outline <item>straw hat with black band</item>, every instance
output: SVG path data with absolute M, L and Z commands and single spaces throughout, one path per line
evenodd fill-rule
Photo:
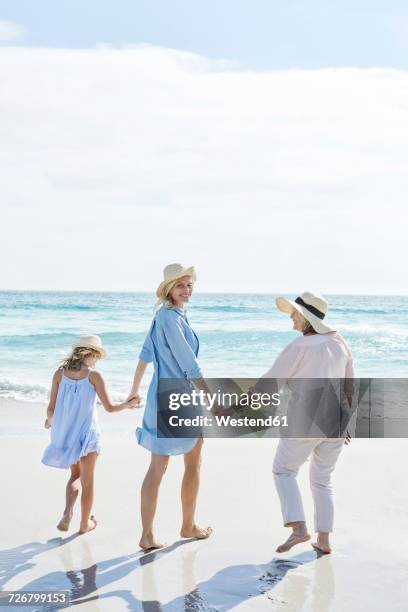
M 293 301 L 283 297 L 276 297 L 276 307 L 280 310 L 291 315 L 294 310 L 298 311 L 312 326 L 315 331 L 320 334 L 323 334 L 336 331 L 336 330 L 323 322 L 328 310 L 328 304 L 327 300 L 318 294 L 310 292 L 304 292 Z

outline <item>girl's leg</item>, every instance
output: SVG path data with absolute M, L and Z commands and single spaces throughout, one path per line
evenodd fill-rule
M 97 457 L 97 452 L 92 452 L 80 459 L 80 476 L 82 488 L 81 503 L 81 519 L 79 533 L 85 533 L 95 528 L 97 524 L 95 517 L 90 515 L 93 503 L 94 493 L 94 473 Z
M 70 466 L 71 474 L 66 487 L 66 503 L 62 518 L 56 527 L 61 531 L 68 531 L 73 514 L 73 509 L 79 492 L 80 482 L 80 467 L 79 462 Z
M 169 456 L 163 455 L 152 454 L 150 465 L 143 482 L 141 490 L 141 506 L 142 534 L 139 545 L 142 549 L 146 550 L 158 548 L 162 548 L 164 544 L 157 541 L 153 534 L 153 523 L 156 511 L 159 488 L 162 478 L 167 468 Z
M 212 527 L 202 528 L 195 524 L 195 514 L 200 478 L 201 451 L 203 439 L 199 438 L 194 448 L 188 453 L 184 455 L 185 470 L 182 484 L 181 493 L 183 520 L 180 536 L 189 538 L 192 537 L 202 539 L 207 538 L 212 534 Z

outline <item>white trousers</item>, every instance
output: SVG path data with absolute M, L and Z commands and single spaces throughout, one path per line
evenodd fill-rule
M 344 438 L 312 438 L 308 439 L 280 439 L 274 460 L 273 471 L 276 488 L 280 498 L 281 508 L 285 526 L 294 521 L 306 521 L 300 491 L 296 479 L 299 468 L 310 457 L 310 482 L 314 503 L 314 526 L 316 532 L 331 532 L 333 528 L 333 496 L 331 482 L 331 476 L 340 453 L 344 444 Z

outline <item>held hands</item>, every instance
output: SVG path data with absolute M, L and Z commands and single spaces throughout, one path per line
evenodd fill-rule
M 214 402 L 214 404 L 211 409 L 211 414 L 214 416 L 220 416 L 223 414 L 223 410 L 221 406 L 218 403 Z
M 135 394 L 133 394 L 128 397 L 125 403 L 127 404 L 127 408 L 132 409 L 133 409 L 140 406 L 142 402 L 142 397 L 137 393 Z
M 347 430 L 344 442 L 345 445 L 349 445 L 351 442 L 351 436 L 348 430 Z
M 234 411 L 235 406 L 225 407 L 219 405 L 219 404 L 215 403 L 214 404 L 211 410 L 211 414 L 214 416 L 236 416 L 236 414 L 235 409 Z

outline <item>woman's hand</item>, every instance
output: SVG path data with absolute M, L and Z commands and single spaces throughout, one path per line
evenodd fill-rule
M 142 398 L 138 393 L 134 394 L 130 394 L 125 403 L 129 405 L 127 406 L 129 409 L 133 409 L 139 406 L 142 402 Z
M 50 429 L 51 427 L 51 418 L 47 417 L 45 421 L 44 426 L 46 429 Z
M 218 403 L 214 402 L 214 403 L 211 409 L 211 414 L 214 416 L 220 416 L 224 414 L 223 409 Z

